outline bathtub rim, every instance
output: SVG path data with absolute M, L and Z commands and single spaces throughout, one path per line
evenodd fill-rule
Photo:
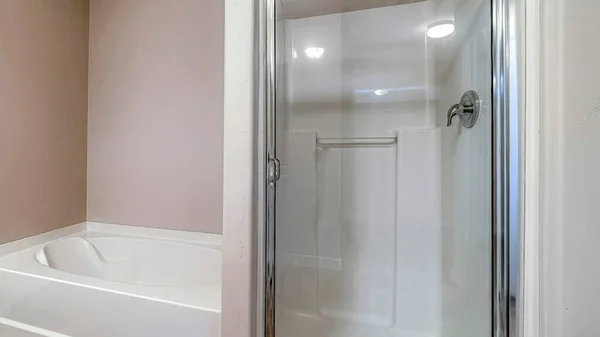
M 0 244 L 0 259 L 17 252 L 36 246 L 48 244 L 54 241 L 87 232 L 96 232 L 106 234 L 113 234 L 117 236 L 125 236 L 161 240 L 174 241 L 211 246 L 218 249 L 222 249 L 222 234 L 184 231 L 165 229 L 95 222 L 90 222 L 86 221 L 36 235 L 2 244 Z
M 181 293 L 177 293 L 177 286 L 170 290 L 166 290 L 161 287 L 136 285 L 111 281 L 73 274 L 43 266 L 34 257 L 34 252 L 53 242 L 70 237 L 79 236 L 92 236 L 99 237 L 112 236 L 138 238 L 201 245 L 209 248 L 221 250 L 222 235 L 218 234 L 199 233 L 121 225 L 108 224 L 93 222 L 85 222 L 0 245 L 0 270 L 7 272 L 28 276 L 53 282 L 57 282 L 129 296 L 205 311 L 221 313 L 222 278 L 218 286 L 207 286 L 193 287 L 200 292 L 197 297 L 190 297 L 184 294 L 184 287 Z
M 73 235 L 55 240 L 43 245 L 36 246 L 33 256 L 35 261 L 44 268 L 48 268 L 63 273 L 91 278 L 97 278 L 102 280 L 124 284 L 149 287 L 158 287 L 171 289 L 174 288 L 189 288 L 193 289 L 195 285 L 178 285 L 156 284 L 137 283 L 98 277 L 89 276 L 64 270 L 50 266 L 47 255 L 46 248 L 53 245 L 58 244 L 63 241 L 79 238 L 89 243 L 101 256 L 102 261 L 106 259 L 102 248 L 98 246 L 98 241 L 109 240 L 126 240 L 142 242 L 147 242 L 170 245 L 189 247 L 193 247 L 193 249 L 206 250 L 212 255 L 217 255 L 222 262 L 222 250 L 215 246 L 204 244 L 198 244 L 187 241 L 164 240 L 152 238 L 135 236 L 117 235 L 109 233 L 97 232 L 86 232 L 78 235 Z M 119 260 L 117 263 L 123 262 Z

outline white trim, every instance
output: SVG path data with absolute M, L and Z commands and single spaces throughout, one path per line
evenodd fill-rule
M 255 54 L 255 20 L 257 1 L 225 0 L 225 54 L 224 98 L 223 189 L 223 248 L 221 337 L 248 337 L 254 335 L 256 323 L 255 315 L 256 289 L 255 281 L 256 273 L 256 243 L 254 202 L 256 198 L 253 183 L 255 179 L 254 165 L 255 143 L 257 137 L 254 130 L 255 87 L 254 78 Z
M 259 337 L 264 336 L 265 323 L 266 273 L 265 269 L 267 237 L 265 228 L 269 211 L 266 208 L 267 193 L 266 174 L 268 155 L 266 151 L 267 145 L 266 129 L 267 125 L 266 107 L 267 101 L 266 97 L 267 83 L 266 79 L 267 53 L 266 31 L 267 27 L 267 0 L 258 0 L 257 5 L 257 21 L 255 25 L 257 56 L 255 63 L 254 73 L 257 89 L 257 101 L 254 105 L 257 109 L 255 117 L 257 130 L 256 149 L 256 199 L 255 203 L 256 207 L 256 256 L 255 281 L 256 294 L 254 306 L 255 314 L 254 319 L 256 324 L 252 335 Z
M 524 337 L 540 337 L 540 219 L 540 84 L 540 67 L 539 63 L 541 51 L 541 25 L 540 0 L 526 0 L 525 5 L 525 100 L 523 118 L 523 135 L 524 143 L 523 168 L 524 172 L 522 185 L 523 195 L 521 206 L 522 222 L 520 239 L 521 255 L 521 286 L 519 290 L 519 308 L 522 308 L 522 312 L 519 316 L 518 326 Z
M 564 101 L 564 38 L 564 6 L 567 0 L 541 0 L 539 39 L 541 41 L 540 56 L 537 61 L 540 66 L 540 112 L 540 142 L 540 225 L 539 229 L 540 261 L 539 279 L 540 337 L 564 337 L 565 313 L 565 254 L 563 238 L 564 224 L 564 191 L 565 187 L 564 180 L 564 138 L 565 115 L 562 109 L 565 107 Z

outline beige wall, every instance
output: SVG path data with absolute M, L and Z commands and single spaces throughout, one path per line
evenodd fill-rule
M 86 1 L 72 0 L 1 0 L 0 8 L 0 244 L 84 221 L 86 217 L 86 166 L 87 84 L 88 8 Z
M 221 233 L 222 203 L 223 68 L 223 0 L 187 0 L 167 1 L 145 0 L 91 0 L 90 13 L 88 188 L 88 220 L 113 223 Z

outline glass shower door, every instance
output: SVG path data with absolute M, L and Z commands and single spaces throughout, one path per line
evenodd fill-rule
M 343 337 L 348 336 L 475 337 L 492 335 L 492 119 L 491 8 L 489 0 L 368 1 L 280 1 L 276 2 L 277 23 L 273 28 L 275 62 L 273 108 L 269 129 L 272 182 L 268 191 L 273 199 L 269 231 L 274 242 L 274 277 L 266 295 L 274 295 L 274 332 L 276 337 Z

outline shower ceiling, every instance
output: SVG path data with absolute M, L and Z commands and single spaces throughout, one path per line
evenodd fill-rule
M 425 0 L 372 0 L 368 1 L 364 0 L 280 0 L 282 5 L 283 18 L 288 19 L 294 19 L 331 14 L 355 11 L 373 8 L 392 6 L 424 1 Z

